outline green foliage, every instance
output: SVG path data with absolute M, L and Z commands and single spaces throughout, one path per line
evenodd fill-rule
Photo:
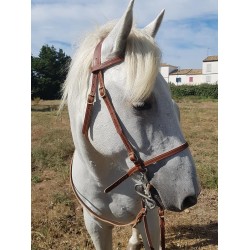
M 61 94 L 60 93 L 62 83 L 65 81 L 70 61 L 70 57 L 65 54 L 61 48 L 58 52 L 53 46 L 43 45 L 37 58 L 32 56 L 31 57 L 31 85 L 32 97 L 33 99 L 37 97 L 48 100 L 59 99 Z
M 196 96 L 202 98 L 207 98 L 218 99 L 218 84 L 213 85 L 209 84 L 193 85 L 179 85 L 179 86 L 172 84 L 170 84 L 170 87 L 173 98 L 175 98 L 187 96 Z

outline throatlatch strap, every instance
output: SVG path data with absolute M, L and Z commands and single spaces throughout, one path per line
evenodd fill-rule
M 84 121 L 82 130 L 83 136 L 84 134 L 87 139 L 88 137 L 88 131 L 91 115 L 92 110 L 95 98 L 97 88 L 98 84 L 98 72 L 94 72 L 92 76 L 92 83 L 90 92 L 87 99 L 87 105 L 86 107 Z M 96 47 L 94 53 L 93 64 L 94 66 L 102 64 L 101 63 L 101 46 L 102 42 L 100 42 Z

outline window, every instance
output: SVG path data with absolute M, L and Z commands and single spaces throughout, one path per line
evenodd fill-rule
M 193 82 L 193 77 L 189 77 L 189 82 Z
M 177 83 L 181 83 L 181 77 L 177 77 L 176 80 Z
M 206 81 L 207 83 L 211 82 L 211 76 L 206 76 Z
M 211 72 L 211 67 L 212 69 L 211 64 L 210 62 L 208 65 L 207 63 L 207 72 Z

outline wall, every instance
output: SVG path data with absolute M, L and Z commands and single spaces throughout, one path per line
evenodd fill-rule
M 211 62 L 203 62 L 202 69 L 203 76 L 202 80 L 203 84 L 204 82 L 213 84 L 218 82 L 218 61 L 215 61 Z
M 181 85 L 185 84 L 196 85 L 201 83 L 202 81 L 202 75 L 170 75 L 169 78 L 169 82 L 174 83 L 176 85 Z M 181 82 L 176 82 L 176 78 L 178 78 L 176 77 L 181 78 Z M 193 82 L 189 82 L 189 77 L 193 77 Z
M 169 82 L 169 74 L 175 70 L 179 69 L 177 68 L 179 67 L 168 65 L 170 66 L 164 66 L 160 67 L 160 72 L 166 81 Z
M 186 84 L 194 85 L 198 85 L 198 84 L 202 83 L 203 75 L 187 75 L 187 83 Z M 193 77 L 193 82 L 189 82 L 189 77 Z

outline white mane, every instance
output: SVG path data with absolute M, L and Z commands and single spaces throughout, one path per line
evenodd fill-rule
M 126 93 L 123 94 L 129 95 L 131 103 L 141 100 L 145 100 L 150 94 L 154 86 L 155 80 L 159 70 L 161 57 L 161 53 L 153 38 L 142 31 L 133 27 L 128 38 L 125 55 L 125 65 L 127 72 L 127 76 Z M 114 21 L 103 26 L 87 36 L 80 45 L 74 56 L 73 56 L 68 75 L 63 87 L 63 94 L 61 108 L 67 100 L 73 102 L 78 95 L 87 95 L 88 88 L 88 84 L 91 73 L 90 69 L 92 64 L 92 60 L 95 48 L 98 43 L 107 36 L 114 26 Z

